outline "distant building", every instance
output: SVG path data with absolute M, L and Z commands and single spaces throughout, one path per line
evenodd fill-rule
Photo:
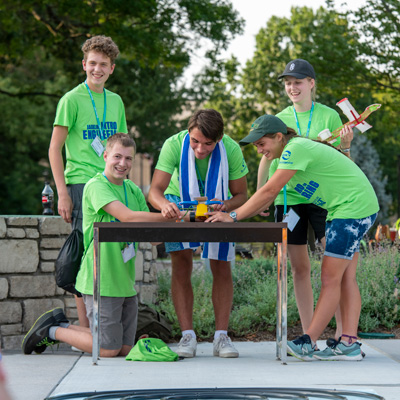
M 134 160 L 133 166 L 128 177 L 141 189 L 147 200 L 148 193 L 150 188 L 151 178 L 151 174 L 153 159 L 149 154 L 145 154 L 137 153 Z

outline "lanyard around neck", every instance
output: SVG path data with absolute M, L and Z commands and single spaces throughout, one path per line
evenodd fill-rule
M 125 202 L 127 208 L 128 206 L 127 192 L 126 189 L 125 182 L 123 180 L 123 185 L 125 197 Z M 103 175 L 107 180 L 107 181 L 111 183 L 107 177 L 103 171 Z
M 285 216 L 287 213 L 287 189 L 286 184 L 283 188 L 284 202 L 284 206 L 283 215 Z
M 99 127 L 101 137 L 100 135 L 101 140 L 103 137 L 102 131 L 106 121 L 106 111 L 107 107 L 106 98 L 106 93 L 105 88 L 103 88 L 104 98 L 104 102 L 103 121 L 103 125 L 101 126 L 95 102 L 91 91 L 87 83 L 87 81 L 85 81 L 85 85 L 90 96 L 90 97 L 94 111 L 98 127 Z
M 310 115 L 309 119 L 308 124 L 306 135 L 307 138 L 309 135 L 311 124 L 314 107 L 314 102 L 312 102 L 311 110 L 310 111 Z M 293 105 L 294 114 L 298 130 L 298 134 L 301 136 L 300 124 L 299 123 L 296 111 L 294 106 Z

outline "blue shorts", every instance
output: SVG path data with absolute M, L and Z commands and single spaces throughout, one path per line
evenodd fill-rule
M 359 252 L 360 242 L 363 237 L 372 226 L 377 216 L 377 213 L 368 217 L 360 219 L 336 219 L 326 222 L 326 246 L 324 255 L 337 258 L 352 260 L 355 252 Z
M 184 248 L 181 242 L 165 242 L 165 249 L 167 253 L 176 251 L 180 251 L 184 250 Z M 170 194 L 166 194 L 165 197 L 169 202 L 177 204 L 181 201 L 181 198 L 178 196 Z

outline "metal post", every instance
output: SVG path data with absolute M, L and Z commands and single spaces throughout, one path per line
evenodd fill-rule
M 282 262 L 281 267 L 282 274 L 281 277 L 281 283 L 282 287 L 281 293 L 282 297 L 281 308 L 281 313 L 282 319 L 281 323 L 282 331 L 281 360 L 284 365 L 287 361 L 287 228 L 282 228 L 282 235 L 281 252 L 282 250 L 281 259 Z
M 93 287 L 93 314 L 92 333 L 93 337 L 92 354 L 92 361 L 95 366 L 99 358 L 99 351 L 100 347 L 99 340 L 99 320 L 98 316 L 99 312 L 100 290 L 100 256 L 99 245 L 100 247 L 99 238 L 99 228 L 94 227 L 93 235 L 94 255 Z
M 282 278 L 281 273 L 282 251 L 282 244 L 278 242 L 277 247 L 277 278 L 276 311 L 276 358 L 281 361 L 281 353 L 282 331 Z

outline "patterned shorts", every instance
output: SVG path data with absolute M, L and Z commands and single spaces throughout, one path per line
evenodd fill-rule
M 368 217 L 360 219 L 336 219 L 326 222 L 326 246 L 324 255 L 337 258 L 352 260 L 355 252 L 359 252 L 360 242 L 363 237 L 372 226 L 377 216 L 377 213 Z

